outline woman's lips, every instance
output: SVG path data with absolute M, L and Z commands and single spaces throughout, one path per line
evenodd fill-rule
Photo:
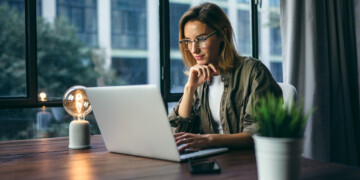
M 202 60 L 204 56 L 195 56 L 195 59 L 198 60 Z

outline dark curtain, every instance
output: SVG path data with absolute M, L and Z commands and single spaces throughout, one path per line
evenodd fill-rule
M 283 56 L 284 82 L 292 84 L 295 86 L 298 92 L 297 101 L 303 98 L 306 112 L 315 106 L 316 110 L 309 119 L 305 131 L 304 156 L 309 158 L 353 165 L 360 165 L 360 143 L 359 94 L 354 16 L 353 1 L 347 0 L 331 0 L 297 1 L 280 0 Z

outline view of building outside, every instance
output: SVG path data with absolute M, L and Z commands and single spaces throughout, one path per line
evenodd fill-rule
M 268 67 L 272 74 L 274 78 L 277 82 L 283 82 L 282 59 L 281 35 L 280 24 L 280 10 L 279 8 L 280 4 L 280 0 L 270 0 L 268 1 L 262 1 L 261 6 L 262 7 L 258 7 L 259 40 L 259 59 Z
M 138 0 L 134 1 L 122 0 L 37 0 L 38 91 L 47 93 L 47 100 L 60 100 L 67 89 L 74 85 L 95 86 L 103 86 L 137 84 L 153 84 L 160 85 L 160 57 L 159 2 L 154 0 Z M 0 97 L 26 97 L 25 38 L 25 27 L 24 0 L 0 0 L 0 72 L 1 79 L 0 88 Z M 0 140 L 68 136 L 68 125 L 72 118 L 61 108 L 47 108 L 19 109 L 6 109 L 0 110 Z M 259 13 L 260 58 L 269 68 L 277 81 L 282 81 L 281 44 L 279 16 L 279 0 L 263 0 Z M 198 0 L 170 0 L 170 67 L 171 93 L 182 92 L 187 79 L 179 50 L 178 40 L 178 23 L 183 13 L 189 8 L 206 1 Z M 249 0 L 214 0 L 209 1 L 218 4 L 227 14 L 233 26 L 237 48 L 241 55 L 248 56 L 252 55 L 250 8 Z M 92 113 L 86 117 L 90 122 L 93 134 L 100 134 Z

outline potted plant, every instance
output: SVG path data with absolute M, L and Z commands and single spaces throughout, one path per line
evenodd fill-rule
M 303 113 L 303 104 L 299 107 L 294 103 L 288 106 L 283 106 L 283 98 L 277 98 L 271 94 L 269 94 L 259 99 L 259 103 L 255 108 L 255 116 L 258 122 L 258 131 L 254 138 L 258 175 L 260 180 L 291 180 L 299 179 L 301 154 L 303 149 L 303 132 L 305 124 L 312 111 L 311 111 L 305 115 Z

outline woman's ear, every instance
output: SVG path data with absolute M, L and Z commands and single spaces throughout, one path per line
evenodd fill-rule
M 229 34 L 228 29 L 226 26 L 222 28 L 223 33 L 225 36 L 227 38 Z

